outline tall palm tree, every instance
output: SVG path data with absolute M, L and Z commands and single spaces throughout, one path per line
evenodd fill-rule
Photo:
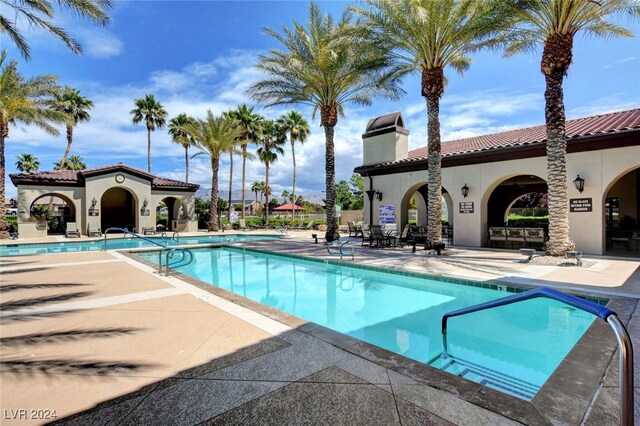
M 71 155 L 67 159 L 63 166 L 61 162 L 54 162 L 54 170 L 84 170 L 87 168 L 86 164 L 81 156 Z
M 271 165 L 277 161 L 279 155 L 284 155 L 284 151 L 282 147 L 286 141 L 286 135 L 277 128 L 272 120 L 263 120 L 261 124 L 261 136 L 259 142 L 260 146 L 257 151 L 257 155 L 260 160 L 265 166 L 265 226 L 268 226 L 269 220 L 269 197 L 270 193 L 269 180 L 269 170 Z
M 27 153 L 22 153 L 16 157 L 16 168 L 20 171 L 27 173 L 34 172 L 38 171 L 40 164 L 38 159 L 35 155 Z
M 427 111 L 428 157 L 428 227 L 427 244 L 441 243 L 442 190 L 441 177 L 441 141 L 439 115 L 440 101 L 446 86 L 445 68 L 450 67 L 462 74 L 471 64 L 470 53 L 498 42 L 501 28 L 500 11 L 493 3 L 474 0 L 367 0 L 368 9 L 353 8 L 367 19 L 365 30 L 370 29 L 366 36 L 373 44 L 393 53 L 395 57 L 407 70 L 421 73 L 421 94 L 425 98 Z
M 246 104 L 243 104 L 238 106 L 235 110 L 231 110 L 227 114 L 238 121 L 239 124 L 243 131 L 241 138 L 243 142 L 242 147 L 242 206 L 243 204 L 242 218 L 245 219 L 245 213 L 244 209 L 245 201 L 246 160 L 255 158 L 252 154 L 247 151 L 247 146 L 249 142 L 257 143 L 260 127 L 260 123 L 263 117 L 257 113 L 253 113 L 253 107 L 249 108 Z
M 218 201 L 218 176 L 220 161 L 221 157 L 227 153 L 231 152 L 237 145 L 237 139 L 241 132 L 235 121 L 224 116 L 214 116 L 211 110 L 207 110 L 207 119 L 203 120 L 199 120 L 185 126 L 185 130 L 190 137 L 193 138 L 194 146 L 201 150 L 193 156 L 204 155 L 210 157 L 212 172 L 211 191 L 210 220 L 208 226 L 209 231 L 219 231 L 219 220 L 217 211 Z
M 6 34 L 11 39 L 25 59 L 30 60 L 30 48 L 25 38 L 16 24 L 21 21 L 28 23 L 30 28 L 40 29 L 53 35 L 65 43 L 73 52 L 78 54 L 82 53 L 82 46 L 68 34 L 64 29 L 53 24 L 55 17 L 55 9 L 51 2 L 46 0 L 1 0 L 3 8 L 0 12 L 0 34 Z M 106 26 L 111 21 L 106 12 L 113 6 L 113 0 L 57 0 L 59 8 L 69 10 L 82 17 L 87 18 L 102 26 Z
M 169 121 L 168 128 L 168 132 L 174 143 L 181 144 L 185 150 L 185 182 L 189 182 L 189 163 L 188 148 L 192 145 L 193 141 L 187 134 L 184 129 L 185 126 L 194 122 L 194 118 L 189 116 L 184 113 L 181 113 Z
M 295 146 L 296 141 L 302 144 L 306 141 L 310 132 L 309 123 L 296 111 L 293 110 L 288 113 L 283 115 L 277 120 L 276 124 L 284 133 L 288 133 L 291 145 L 293 168 L 293 178 L 291 198 L 295 201 L 296 171 Z M 292 210 L 292 221 L 295 221 L 295 207 Z
M 159 101 L 156 100 L 153 94 L 148 94 L 143 98 L 134 100 L 136 108 L 130 110 L 130 114 L 133 115 L 132 120 L 133 124 L 137 124 L 143 121 L 145 122 L 148 133 L 148 172 L 151 173 L 151 142 L 150 135 L 155 129 L 164 127 L 166 122 L 167 112 Z
M 546 81 L 545 102 L 548 201 L 549 215 L 549 239 L 545 247 L 546 255 L 561 256 L 574 249 L 575 245 L 569 238 L 569 230 L 566 161 L 565 114 L 563 88 L 563 78 L 568 72 L 572 59 L 574 38 L 578 32 L 583 31 L 587 34 L 602 37 L 624 36 L 632 37 L 633 33 L 608 19 L 624 14 L 640 17 L 640 3 L 634 0 L 610 0 L 597 2 L 592 0 L 536 0 L 532 1 L 505 2 L 515 21 L 513 29 L 508 34 L 509 43 L 505 51 L 506 56 L 510 56 L 520 52 L 533 50 L 539 45 L 543 46 L 541 62 L 541 71 Z
M 259 202 L 258 197 L 258 193 L 260 189 L 260 182 L 254 181 L 251 186 L 251 190 L 255 195 L 255 200 L 258 204 Z
M 327 240 L 331 241 L 339 237 L 335 213 L 335 179 L 334 130 L 340 116 L 344 116 L 344 106 L 349 103 L 369 105 L 374 97 L 382 96 L 396 100 L 402 92 L 399 86 L 399 76 L 389 56 L 359 38 L 341 36 L 351 30 L 351 15 L 347 10 L 336 23 L 330 15 L 322 15 L 317 5 L 311 3 L 309 10 L 309 21 L 306 27 L 294 21 L 293 28 L 282 27 L 282 34 L 267 28 L 267 33 L 281 43 L 284 50 L 272 49 L 269 55 L 261 56 L 257 65 L 267 76 L 250 87 L 248 92 L 254 99 L 268 105 L 293 104 L 310 105 L 313 109 L 313 116 L 320 111 L 320 124 L 324 127 L 325 139 L 326 199 Z
M 90 121 L 90 115 L 88 111 L 93 108 L 93 102 L 80 94 L 79 90 L 69 87 L 65 87 L 63 91 L 57 95 L 53 107 L 54 109 L 67 115 L 68 121 L 66 126 L 67 140 L 67 145 L 60 163 L 63 169 L 73 141 L 73 129 L 79 122 Z
M 51 135 L 59 135 L 53 124 L 65 123 L 65 116 L 59 112 L 50 108 L 54 96 L 59 90 L 57 83 L 57 77 L 50 75 L 40 75 L 27 80 L 18 72 L 18 65 L 15 60 L 7 61 L 7 52 L 3 50 L 0 54 L 0 238 L 8 238 L 8 224 L 6 220 L 6 211 L 4 207 L 5 199 L 5 139 L 9 137 L 9 125 L 19 123 L 37 126 Z

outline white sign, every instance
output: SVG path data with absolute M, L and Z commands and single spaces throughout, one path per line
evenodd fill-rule
M 395 205 L 379 205 L 379 224 L 396 223 L 395 216 Z
M 231 223 L 235 223 L 238 221 L 239 217 L 238 212 L 234 211 L 231 211 L 230 214 L 230 221 Z

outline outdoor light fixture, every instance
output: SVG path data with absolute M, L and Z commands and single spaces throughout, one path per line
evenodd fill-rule
M 97 201 L 95 197 L 94 196 L 91 202 L 91 207 L 94 208 L 95 208 L 95 207 L 97 203 Z
M 375 194 L 374 194 L 378 201 L 382 201 L 382 194 L 378 189 L 377 191 L 376 189 Z
M 17 208 L 17 201 L 13 198 L 12 197 L 9 201 L 11 209 L 12 208 Z
M 582 193 L 584 189 L 585 179 L 581 178 L 579 174 L 578 174 L 576 179 L 573 182 L 576 189 L 581 193 Z
M 466 198 L 467 197 L 469 192 L 469 188 L 466 182 L 465 185 L 461 188 L 461 192 L 464 198 Z
M 146 208 L 148 204 L 148 202 L 146 198 L 145 198 L 143 202 L 143 208 Z

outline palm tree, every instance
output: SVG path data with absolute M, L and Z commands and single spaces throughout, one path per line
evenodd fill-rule
M 255 195 L 255 200 L 258 204 L 259 203 L 258 198 L 258 193 L 260 189 L 260 182 L 254 181 L 251 186 L 251 190 Z
M 218 176 L 220 160 L 223 155 L 232 151 L 237 145 L 237 139 L 240 135 L 242 130 L 237 125 L 235 121 L 223 116 L 214 116 L 211 110 L 207 110 L 207 119 L 203 120 L 199 120 L 185 126 L 185 131 L 194 140 L 194 146 L 201 150 L 193 156 L 203 155 L 210 156 L 212 172 L 210 213 L 210 220 L 208 226 L 209 231 L 218 231 L 219 227 L 219 220 L 217 211 L 218 201 Z
M 291 197 L 295 201 L 296 171 L 295 144 L 296 140 L 302 144 L 307 140 L 310 130 L 308 122 L 296 111 L 293 110 L 288 113 L 281 116 L 277 121 L 277 125 L 284 133 L 288 133 L 291 145 L 293 168 L 293 180 Z M 292 221 L 295 221 L 295 207 L 292 211 Z
M 21 29 L 16 26 L 17 22 L 27 22 L 30 29 L 35 28 L 43 30 L 55 36 L 65 43 L 73 52 L 78 54 L 82 53 L 82 48 L 79 43 L 70 36 L 64 29 L 53 24 L 51 20 L 55 19 L 55 9 L 50 1 L 42 0 L 2 0 L 3 9 L 0 14 L 0 34 L 7 34 L 25 59 L 30 60 L 30 49 L 29 45 L 21 33 Z M 113 6 L 112 0 L 57 0 L 59 9 L 67 9 L 82 17 L 88 18 L 101 26 L 105 26 L 111 22 L 105 11 Z
M 155 99 L 154 95 L 148 94 L 143 98 L 134 100 L 136 108 L 130 110 L 130 114 L 133 115 L 132 120 L 133 124 L 138 124 L 144 120 L 148 133 L 148 172 L 151 173 L 151 142 L 150 135 L 155 129 L 164 127 L 166 121 L 167 113 L 161 103 Z
M 40 164 L 38 158 L 34 155 L 27 153 L 22 153 L 16 157 L 17 161 L 16 162 L 16 168 L 20 171 L 27 173 L 34 172 L 38 171 Z
M 245 191 L 246 161 L 247 159 L 251 160 L 254 158 L 253 154 L 247 152 L 247 146 L 249 142 L 257 143 L 261 120 L 263 120 L 262 116 L 253 112 L 253 107 L 249 108 L 246 104 L 242 104 L 235 110 L 230 110 L 227 114 L 233 118 L 236 119 L 243 131 L 241 138 L 243 142 L 242 147 L 242 203 L 243 207 L 242 214 L 242 218 L 245 219 L 245 213 L 244 209 L 245 201 Z
M 5 139 L 9 137 L 9 124 L 15 124 L 19 122 L 26 125 L 35 125 L 51 135 L 60 134 L 52 124 L 65 123 L 65 116 L 59 112 L 50 108 L 54 95 L 58 92 L 57 77 L 50 75 L 40 75 L 27 80 L 19 73 L 17 61 L 13 60 L 6 62 L 7 52 L 3 50 L 0 54 L 0 238 L 8 238 L 8 224 L 6 220 L 6 211 L 4 207 L 5 199 Z
M 87 168 L 86 164 L 81 156 L 71 155 L 67 159 L 63 166 L 61 162 L 54 162 L 54 170 L 84 170 Z
M 309 21 L 307 28 L 295 22 L 292 30 L 283 26 L 281 34 L 267 27 L 266 32 L 283 45 L 284 51 L 272 49 L 269 55 L 261 56 L 257 67 L 268 75 L 250 87 L 248 93 L 258 102 L 266 102 L 267 106 L 298 104 L 312 106 L 314 115 L 320 111 L 320 123 L 324 128 L 325 136 L 326 202 L 327 240 L 331 241 L 339 237 L 335 213 L 335 178 L 334 131 L 339 115 L 344 116 L 344 106 L 349 103 L 369 105 L 374 97 L 379 96 L 397 99 L 402 92 L 399 86 L 399 75 L 388 55 L 366 43 L 364 39 L 342 36 L 352 29 L 350 11 L 345 11 L 337 23 L 330 15 L 322 15 L 317 5 L 311 3 L 309 10 Z
M 194 118 L 190 117 L 184 113 L 181 113 L 169 121 L 168 128 L 168 132 L 174 143 L 181 144 L 185 150 L 185 182 L 189 182 L 189 159 L 188 152 L 189 146 L 191 146 L 193 142 L 191 138 L 187 134 L 184 129 L 185 126 L 194 122 Z
M 461 74 L 471 65 L 469 54 L 483 47 L 497 43 L 502 22 L 499 18 L 500 11 L 493 3 L 474 0 L 367 0 L 370 9 L 353 9 L 366 18 L 366 37 L 373 44 L 386 51 L 391 51 L 397 60 L 405 66 L 405 70 L 421 73 L 421 94 L 426 99 L 428 144 L 428 227 L 427 244 L 441 243 L 441 217 L 442 213 L 441 188 L 441 141 L 439 117 L 440 101 L 446 85 L 445 68 L 449 66 Z
M 612 22 L 607 18 L 627 13 L 632 16 L 640 17 L 640 4 L 634 0 L 609 0 L 601 2 L 590 0 L 540 0 L 534 1 L 505 2 L 515 20 L 513 28 L 508 35 L 509 43 L 505 51 L 506 57 L 520 52 L 533 50 L 539 45 L 543 45 L 541 64 L 541 71 L 546 81 L 545 100 L 548 199 L 549 217 L 549 239 L 545 247 L 546 255 L 563 256 L 566 252 L 574 249 L 575 245 L 569 238 L 569 231 L 566 160 L 565 116 L 563 89 L 563 78 L 567 74 L 572 61 L 573 41 L 579 30 L 598 37 L 611 37 L 616 36 L 633 37 L 633 32 Z
M 66 126 L 67 138 L 67 145 L 60 163 L 63 167 L 57 167 L 63 169 L 73 141 L 73 128 L 80 122 L 91 120 L 88 112 L 93 106 L 93 102 L 81 95 L 78 90 L 70 87 L 65 87 L 63 91 L 56 96 L 53 108 L 58 111 L 68 115 L 68 122 Z
M 260 146 L 257 151 L 258 158 L 265 166 L 265 226 L 268 226 L 269 220 L 269 197 L 270 193 L 269 180 L 269 173 L 270 165 L 274 163 L 278 160 L 278 155 L 284 155 L 284 151 L 282 147 L 286 141 L 286 136 L 277 128 L 272 120 L 263 120 L 261 124 L 261 136 L 259 142 Z

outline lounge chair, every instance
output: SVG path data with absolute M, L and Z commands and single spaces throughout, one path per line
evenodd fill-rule
M 246 221 L 245 219 L 239 219 L 238 222 L 238 229 L 241 231 L 245 231 L 247 230 Z
M 96 224 L 90 223 L 88 225 L 88 229 L 87 234 L 89 237 L 100 236 L 102 236 L 102 233 L 100 229 Z
M 314 221 L 310 221 L 306 227 L 305 229 L 308 230 L 313 230 L 314 228 Z
M 78 239 L 81 235 L 77 227 L 77 226 L 76 222 L 67 222 L 66 225 L 66 229 L 65 234 L 66 238 L 74 237 L 78 237 Z
M 152 227 L 143 227 L 142 230 L 143 235 L 154 235 L 157 233 L 156 228 Z

